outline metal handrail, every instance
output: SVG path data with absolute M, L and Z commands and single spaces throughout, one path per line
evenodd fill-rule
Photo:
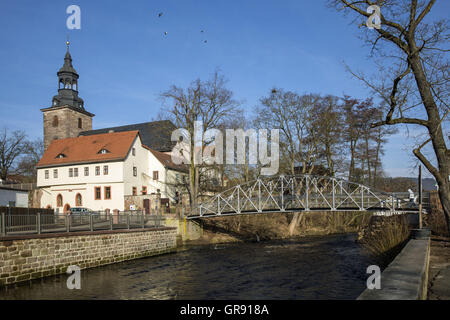
M 125 229 L 133 229 L 156 228 L 164 226 L 165 216 L 159 215 L 145 214 L 139 211 L 123 213 L 125 212 L 116 213 L 98 212 L 92 212 L 88 214 L 36 214 L 32 215 L 18 214 L 9 214 L 6 212 L 0 212 L 0 236 L 25 235 L 51 233 L 63 233 L 85 231 L 114 230 Z

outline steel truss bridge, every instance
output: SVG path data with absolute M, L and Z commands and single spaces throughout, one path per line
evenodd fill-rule
M 317 211 L 387 211 L 391 213 L 417 212 L 419 210 L 410 207 L 408 199 L 401 199 L 390 193 L 380 192 L 360 184 L 333 177 L 305 175 L 286 176 L 282 175 L 255 180 L 244 184 L 235 186 L 216 195 L 197 206 L 187 217 L 189 219 L 247 214 L 282 212 Z

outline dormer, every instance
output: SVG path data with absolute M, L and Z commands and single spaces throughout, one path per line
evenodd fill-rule
M 103 148 L 97 153 L 100 154 L 107 154 L 111 152 L 105 148 Z

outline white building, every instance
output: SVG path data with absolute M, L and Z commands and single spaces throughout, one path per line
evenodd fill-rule
M 53 140 L 37 165 L 37 186 L 42 190 L 41 207 L 54 208 L 61 212 L 65 212 L 71 207 L 85 207 L 92 210 L 119 211 L 130 210 L 129 203 L 137 203 L 137 207 L 148 208 L 148 194 L 160 192 L 162 198 L 174 201 L 178 186 L 176 179 L 181 180 L 185 173 L 182 166 L 178 166 L 172 163 L 169 154 L 156 151 L 142 144 L 141 137 L 138 130 L 95 134 L 70 138 Z

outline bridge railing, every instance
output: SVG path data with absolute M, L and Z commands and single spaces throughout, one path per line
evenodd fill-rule
M 131 229 L 157 228 L 164 226 L 165 218 L 161 215 L 152 215 L 134 211 L 133 213 L 117 213 L 95 212 L 88 214 L 76 214 L 68 215 L 64 214 L 42 215 L 40 213 L 33 215 L 26 215 L 22 214 L 10 215 L 4 212 L 0 212 L 0 236 L 29 235 L 36 234 L 55 233 L 108 230 Z
M 343 210 L 397 210 L 405 207 L 410 203 L 390 193 L 375 191 L 363 185 L 332 177 L 326 177 L 306 175 L 297 175 L 295 176 L 281 176 L 255 180 L 242 185 L 238 185 L 222 192 L 203 202 L 192 211 L 191 217 L 224 215 L 230 214 L 254 213 L 275 211 L 279 212 L 305 210 L 328 210 L 332 211 Z

